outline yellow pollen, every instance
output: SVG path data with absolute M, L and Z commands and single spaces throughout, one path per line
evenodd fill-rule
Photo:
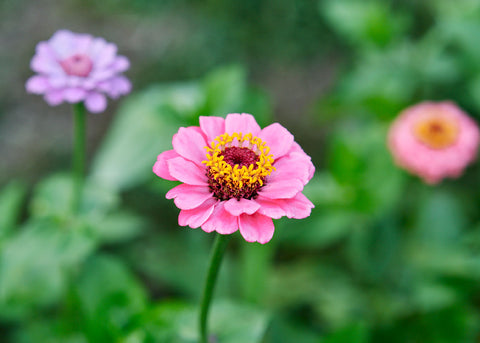
M 209 169 L 209 175 L 215 180 L 219 180 L 224 188 L 227 189 L 240 191 L 250 189 L 254 191 L 263 185 L 266 176 L 270 175 L 275 168 L 272 164 L 274 163 L 273 155 L 269 154 L 270 148 L 259 138 L 254 136 L 250 133 L 244 135 L 240 132 L 231 134 L 225 133 L 217 137 L 211 142 L 210 146 L 205 147 L 207 151 L 206 158 L 203 162 Z M 225 161 L 223 154 L 226 148 L 232 148 L 230 147 L 247 148 L 253 152 L 258 157 L 257 161 L 246 166 L 237 164 L 233 166 Z
M 414 134 L 419 141 L 433 149 L 444 149 L 454 144 L 459 134 L 459 128 L 458 123 L 454 120 L 449 118 L 438 116 L 432 116 L 418 121 L 413 128 Z

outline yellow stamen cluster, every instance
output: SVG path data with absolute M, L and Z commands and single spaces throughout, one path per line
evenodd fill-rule
M 418 140 L 433 149 L 443 149 L 450 146 L 456 142 L 459 132 L 458 123 L 450 118 L 436 116 L 421 120 L 414 125 L 414 133 Z
M 207 152 L 206 156 L 206 160 L 202 162 L 208 167 L 208 176 L 210 180 L 210 186 L 217 197 L 223 200 L 231 198 L 250 198 L 256 195 L 256 190 L 264 185 L 265 178 L 275 169 L 273 155 L 269 154 L 270 148 L 259 138 L 254 136 L 250 133 L 244 135 L 241 133 L 234 133 L 232 134 L 224 133 L 213 140 L 210 145 L 206 147 Z M 246 161 L 232 162 L 232 160 L 225 161 L 225 156 L 233 151 L 239 154 L 240 160 L 243 154 Z M 245 163 L 249 163 L 248 167 Z

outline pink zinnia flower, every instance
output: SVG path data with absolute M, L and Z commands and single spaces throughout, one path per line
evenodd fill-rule
M 294 136 L 277 122 L 261 129 L 251 114 L 228 114 L 226 119 L 219 117 L 200 117 L 200 127 L 180 128 L 172 141 L 173 149 L 160 154 L 153 168 L 154 173 L 165 179 L 184 183 L 168 191 L 166 198 L 172 199 L 181 210 L 179 216 L 179 225 L 194 228 L 200 227 L 207 232 L 216 231 L 221 234 L 231 234 L 239 229 L 246 241 L 266 243 L 272 238 L 274 231 L 272 218 L 277 219 L 283 216 L 300 219 L 309 216 L 314 205 L 301 193 L 305 185 L 312 177 L 315 169 L 310 158 L 294 140 Z
M 84 101 L 87 109 L 91 112 L 102 112 L 106 107 L 107 102 L 105 94 L 115 99 L 130 92 L 131 85 L 128 79 L 120 74 L 129 68 L 129 61 L 126 57 L 117 55 L 117 48 L 115 44 L 106 42 L 103 38 L 96 38 L 87 34 L 78 34 L 65 30 L 59 30 L 48 41 L 39 43 L 36 48 L 36 53 L 31 61 L 31 69 L 39 74 L 31 77 L 26 84 L 26 88 L 28 92 L 36 94 L 44 94 L 44 98 L 49 104 L 54 106 L 63 102 L 76 103 Z
M 475 122 L 452 102 L 424 102 L 406 109 L 396 118 L 390 129 L 388 137 L 388 144 L 397 164 L 424 179 L 428 184 L 436 184 L 446 177 L 458 177 L 469 163 L 475 159 L 479 142 L 479 131 Z

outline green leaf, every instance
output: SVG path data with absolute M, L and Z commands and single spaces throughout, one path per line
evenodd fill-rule
M 241 268 L 241 285 L 244 299 L 253 303 L 261 303 L 265 296 L 265 292 L 267 292 L 266 284 L 266 279 L 269 275 L 270 269 L 272 267 L 274 248 L 273 244 L 262 245 L 248 244 L 241 244 L 242 253 L 241 262 L 236 268 Z
M 91 342 L 113 342 L 117 339 L 124 336 L 128 326 L 132 324 L 135 317 L 144 311 L 146 304 L 146 296 L 145 291 L 134 276 L 120 261 L 113 257 L 104 255 L 91 257 L 86 263 L 75 285 L 74 294 L 76 295 L 77 303 L 72 310 L 82 319 L 78 324 L 84 331 Z
M 299 343 L 319 343 L 319 333 L 307 323 L 304 322 L 304 319 L 294 313 L 291 317 L 280 317 L 281 313 L 277 310 L 276 317 L 273 318 L 268 330 L 265 339 L 261 342 L 268 343 L 288 343 L 292 342 Z
M 363 324 L 357 323 L 353 323 L 345 327 L 337 330 L 330 334 L 324 339 L 323 338 L 322 343 L 365 343 L 369 342 L 369 336 L 367 327 Z
M 181 231 L 176 234 L 164 232 L 161 235 L 151 236 L 148 240 L 137 243 L 131 247 L 132 254 L 135 262 L 140 270 L 158 283 L 170 285 L 170 287 L 181 293 L 199 300 L 202 290 L 200 286 L 204 279 L 207 268 L 209 252 L 211 247 L 211 237 L 207 236 L 204 232 L 193 232 L 187 231 L 183 228 L 175 228 Z M 224 280 L 228 280 L 231 273 L 231 269 L 227 268 L 229 261 L 227 253 L 226 259 L 223 261 L 216 290 L 220 295 L 225 287 Z
M 0 241 L 8 235 L 13 229 L 19 218 L 22 204 L 25 197 L 26 189 L 24 185 L 16 181 L 12 181 L 3 188 L 0 194 Z
M 429 189 L 427 194 L 420 203 L 418 209 L 416 227 L 417 225 L 418 238 L 430 245 L 439 245 L 450 246 L 459 236 L 466 227 L 465 216 L 462 205 L 458 199 L 452 194 L 436 189 Z
M 79 227 L 72 228 L 72 231 L 65 231 L 54 222 L 47 220 L 29 222 L 17 235 L 11 237 L 4 245 L 0 255 L 0 315 L 8 317 L 22 316 L 40 306 L 44 306 L 54 304 L 64 292 L 69 269 L 79 265 L 93 250 L 95 243 L 89 235 Z
M 109 243 L 115 243 L 129 240 L 141 233 L 146 226 L 146 221 L 137 215 L 126 211 L 117 211 L 119 212 L 114 212 L 100 218 L 92 224 L 92 233 L 98 238 L 100 242 Z
M 247 89 L 246 80 L 246 73 L 244 69 L 239 66 L 229 66 L 227 67 L 220 68 L 209 74 L 204 81 L 204 85 L 206 97 L 206 108 L 208 112 L 204 115 L 222 115 L 229 113 L 243 112 L 246 110 L 242 108 Z
M 332 141 L 329 156 L 329 169 L 335 179 L 347 192 L 348 200 L 350 200 L 349 208 L 355 211 L 380 215 L 384 211 L 393 209 L 401 198 L 405 177 L 403 172 L 395 166 L 386 145 L 387 128 L 382 124 L 374 122 L 361 122 L 356 121 L 345 122 L 336 133 Z
M 300 222 L 289 220 L 282 221 L 282 224 L 278 231 L 279 240 L 288 245 L 307 247 L 323 247 L 335 243 L 356 228 L 362 225 L 365 220 L 362 216 L 357 213 L 351 212 L 345 210 L 329 209 L 328 210 L 314 213 L 311 217 L 301 220 Z
M 42 181 L 36 186 L 30 207 L 30 210 L 33 217 L 42 218 L 51 218 L 58 221 L 66 222 L 73 218 L 72 205 L 72 199 L 73 185 L 71 175 L 58 174 L 49 177 Z M 118 205 L 119 198 L 108 190 L 91 183 L 86 183 L 83 190 L 83 194 L 80 208 L 80 212 L 76 217 L 97 217 L 103 215 L 110 210 Z
M 172 149 L 172 138 L 180 126 L 187 126 L 191 119 L 204 104 L 204 97 L 201 87 L 196 83 L 186 83 L 173 85 L 160 85 L 151 87 L 130 97 L 121 108 L 109 132 L 95 158 L 92 165 L 91 178 L 95 183 L 116 190 L 120 190 L 132 187 L 153 177 L 152 167 L 156 160 L 157 155 L 163 151 Z
M 83 334 L 69 328 L 65 327 L 60 318 L 52 320 L 45 318 L 39 318 L 34 321 L 27 322 L 17 329 L 12 336 L 13 340 L 10 342 L 21 343 L 41 342 L 56 343 L 89 343 Z
M 372 44 L 379 46 L 384 46 L 388 43 L 407 27 L 407 21 L 405 17 L 398 15 L 398 11 L 394 13 L 387 2 L 368 0 L 364 1 L 346 0 L 331 0 L 322 2 L 321 10 L 331 26 L 335 29 L 353 44 L 363 45 Z
M 215 337 L 216 341 L 224 343 L 260 343 L 264 335 L 268 322 L 268 315 L 264 312 L 252 306 L 248 305 L 240 304 L 225 300 L 220 300 L 213 303 L 211 308 L 209 320 L 209 329 L 210 337 Z M 164 302 L 146 313 L 140 324 L 140 328 L 134 331 L 136 337 L 149 337 L 139 342 L 180 343 L 198 343 L 198 309 L 178 302 Z M 125 341 L 121 343 L 129 342 Z
M 33 217 L 53 217 L 57 219 L 63 219 L 72 215 L 73 187 L 72 179 L 66 175 L 55 175 L 42 180 L 35 188 L 30 207 L 30 212 Z

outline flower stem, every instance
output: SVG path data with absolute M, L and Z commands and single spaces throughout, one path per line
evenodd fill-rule
M 230 235 L 217 234 L 214 244 L 210 259 L 207 277 L 205 283 L 200 312 L 200 343 L 208 343 L 207 321 L 210 304 L 212 297 L 219 269 Z
M 85 107 L 82 101 L 73 105 L 74 119 L 74 150 L 72 164 L 72 170 L 74 183 L 73 194 L 73 211 L 77 213 L 80 203 L 84 181 L 85 163 L 85 131 L 86 124 Z

